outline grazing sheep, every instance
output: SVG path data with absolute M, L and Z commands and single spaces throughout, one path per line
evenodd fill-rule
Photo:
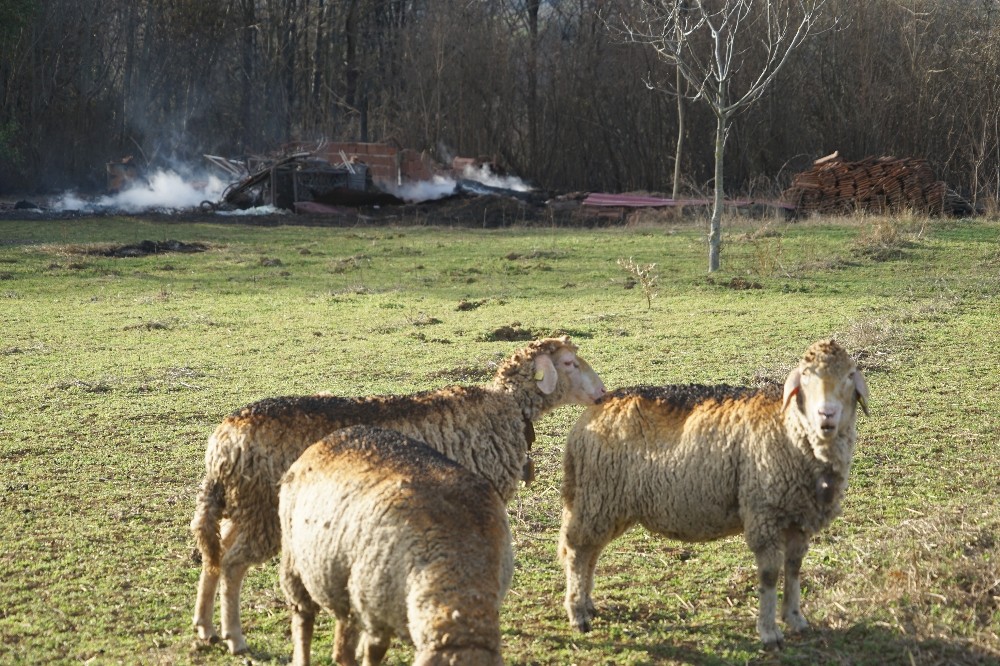
M 567 576 L 565 607 L 573 628 L 589 632 L 594 608 L 591 596 L 597 560 L 603 548 L 634 524 L 681 541 L 707 541 L 742 533 L 757 562 L 760 599 L 758 631 L 766 647 L 781 647 L 784 638 L 775 621 L 777 581 L 784 561 L 783 619 L 793 632 L 808 626 L 800 611 L 800 569 L 810 538 L 839 515 L 856 440 L 856 400 L 867 414 L 868 391 L 865 379 L 845 350 L 831 339 L 813 344 L 785 381 L 783 393 L 776 385 L 763 389 L 705 386 L 636 387 L 614 391 L 582 415 L 569 435 L 564 461 L 563 514 L 559 551 Z
M 292 610 L 293 666 L 308 666 L 315 616 L 321 607 L 337 616 L 333 658 L 338 665 L 355 665 L 358 642 L 363 643 L 363 666 L 378 666 L 394 635 L 414 643 L 416 666 L 501 666 L 500 607 L 513 575 L 513 557 L 505 504 L 490 483 L 418 441 L 379 427 L 356 426 L 337 431 L 309 447 L 281 479 L 279 510 L 281 530 L 281 584 Z
M 391 429 L 424 442 L 489 481 L 506 504 L 514 495 L 521 479 L 530 480 L 532 469 L 528 451 L 534 438 L 533 421 L 558 406 L 572 404 L 590 405 L 605 393 L 600 377 L 576 353 L 577 348 L 565 336 L 532 342 L 501 364 L 491 384 L 485 386 L 451 387 L 405 396 L 354 397 L 314 396 L 268 399 L 249 405 L 228 416 L 209 439 L 206 454 L 206 474 L 199 491 L 191 527 L 203 561 L 193 622 L 200 640 L 217 641 L 212 622 L 214 596 L 219 586 L 222 637 L 235 655 L 248 649 L 240 624 L 239 598 L 241 585 L 249 566 L 266 561 L 280 550 L 280 530 L 277 512 L 277 484 L 281 476 L 307 447 L 335 430 L 352 425 L 375 425 Z

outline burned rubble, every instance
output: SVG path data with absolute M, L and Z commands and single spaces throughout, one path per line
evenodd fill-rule
M 489 228 L 541 223 L 559 226 L 611 226 L 705 215 L 713 204 L 706 198 L 668 198 L 652 192 L 613 193 L 577 192 L 554 194 L 534 188 L 509 173 L 496 159 L 457 157 L 443 165 L 426 154 L 384 143 L 338 143 L 288 144 L 271 154 L 240 159 L 203 155 L 217 175 L 196 179 L 182 197 L 168 196 L 158 206 L 126 207 L 119 202 L 151 199 L 144 194 L 166 179 L 162 171 L 147 175 L 130 156 L 106 164 L 107 195 L 78 206 L 39 206 L 29 201 L 18 201 L 14 209 L 0 201 L 0 216 L 20 214 L 40 218 L 135 214 L 170 221 L 210 219 L 214 222 L 273 226 L 284 224 L 335 226 L 373 223 L 446 225 Z M 726 199 L 726 211 L 742 216 L 795 218 L 804 214 L 843 214 L 858 211 L 889 213 L 909 210 L 931 214 L 970 215 L 977 211 L 936 177 L 925 159 L 884 157 L 847 162 L 836 153 L 815 161 L 810 169 L 797 175 L 778 200 Z

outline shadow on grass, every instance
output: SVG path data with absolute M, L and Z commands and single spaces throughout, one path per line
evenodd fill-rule
M 745 663 L 745 659 L 731 660 L 721 655 L 726 651 L 744 653 L 757 651 L 756 643 L 734 635 L 727 635 L 722 642 L 727 646 L 720 649 L 707 649 L 695 644 L 698 627 L 693 626 L 668 628 L 666 637 L 652 636 L 647 639 L 641 636 L 629 635 L 619 638 L 607 638 L 598 630 L 586 635 L 568 633 L 548 636 L 546 642 L 558 647 L 560 652 L 574 654 L 572 663 L 581 666 L 609 665 L 626 662 L 631 665 L 694 664 L 709 666 L 726 666 L 737 663 Z M 658 627 L 658 633 L 663 631 L 663 627 Z
M 843 629 L 832 629 L 817 627 L 797 636 L 790 637 L 786 644 L 786 649 L 780 656 L 751 663 L 806 664 L 850 664 L 854 666 L 874 666 L 878 664 L 920 665 L 931 664 L 966 665 L 1000 665 L 1000 653 L 972 644 L 967 640 L 950 640 L 946 638 L 916 638 L 906 635 L 902 630 L 881 625 L 862 622 Z
M 787 635 L 784 650 L 766 651 L 758 641 L 755 629 L 749 625 L 747 634 L 720 630 L 718 625 L 686 624 L 682 626 L 658 625 L 648 639 L 642 637 L 642 626 L 636 626 L 622 637 L 610 637 L 599 629 L 587 634 L 566 632 L 549 634 L 539 638 L 556 652 L 574 655 L 572 662 L 578 666 L 612 665 L 618 663 L 646 666 L 681 664 L 712 666 L 728 666 L 738 664 L 773 665 L 840 665 L 863 666 L 888 665 L 913 666 L 936 664 L 961 665 L 1000 665 L 1000 654 L 959 641 L 940 639 L 919 640 L 888 627 L 860 624 L 843 629 L 812 628 L 800 634 Z M 533 665 L 549 664 L 544 661 L 531 661 Z

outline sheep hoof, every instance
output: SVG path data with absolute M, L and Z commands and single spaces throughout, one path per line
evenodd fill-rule
M 768 625 L 762 626 L 758 622 L 758 630 L 763 646 L 766 651 L 775 651 L 784 648 L 784 636 L 780 628 L 775 625 L 773 621 Z
M 781 633 L 779 632 L 775 635 L 763 638 L 763 643 L 765 651 L 772 652 L 781 651 L 784 647 L 784 639 Z
M 792 613 L 786 613 L 783 619 L 791 632 L 800 632 L 808 629 L 809 623 L 800 612 L 796 612 Z
M 212 626 L 196 625 L 195 628 L 197 636 L 199 641 L 209 644 L 215 644 L 219 642 L 220 638 Z
M 240 655 L 249 652 L 249 648 L 244 637 L 238 638 L 225 638 L 226 642 L 229 648 L 230 653 L 234 655 Z

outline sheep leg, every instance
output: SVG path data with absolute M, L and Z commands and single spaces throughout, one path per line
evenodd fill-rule
M 776 622 L 777 596 L 777 582 L 781 571 L 782 553 L 777 548 L 769 548 L 755 552 L 758 570 L 759 588 L 759 614 L 757 624 L 757 628 L 765 649 L 781 649 L 784 644 L 784 637 Z
M 592 598 L 596 568 L 599 557 L 605 546 L 623 533 L 632 523 L 626 520 L 614 521 L 614 516 L 600 515 L 593 511 L 581 512 L 579 508 L 586 505 L 583 497 L 578 495 L 576 507 L 564 507 L 559 549 L 559 553 L 566 570 L 566 595 L 564 604 L 571 626 L 578 631 L 587 632 L 591 631 L 591 621 L 597 612 Z
M 364 656 L 363 666 L 379 666 L 381 663 L 391 643 L 391 637 L 388 635 L 376 635 L 366 632 L 364 636 L 363 643 Z
M 309 666 L 311 659 L 311 644 L 314 630 L 315 618 L 320 609 L 303 584 L 295 565 L 294 559 L 287 548 L 282 551 L 279 573 L 279 582 L 292 610 L 291 636 L 293 645 L 293 666 Z
M 337 612 L 333 651 L 332 655 L 334 663 L 340 666 L 357 666 L 357 650 L 359 641 L 361 637 L 361 631 L 355 619 L 349 615 L 342 615 Z
M 220 574 L 219 570 L 213 570 L 204 564 L 199 580 L 194 616 L 194 625 L 199 639 L 211 643 L 216 643 L 219 639 L 212 622 L 212 618 L 214 610 L 214 598 L 217 590 Z
M 591 631 L 591 621 L 594 614 L 594 606 L 591 595 L 594 583 L 594 573 L 601 548 L 586 546 L 573 547 L 564 539 L 562 554 L 566 571 L 566 587 L 565 606 L 571 626 L 578 631 L 587 632 Z
M 222 568 L 220 602 L 220 622 L 223 639 L 227 644 L 232 655 L 243 654 L 249 650 L 241 628 L 240 607 L 240 598 L 242 583 L 249 568 L 250 563 L 227 563 L 227 558 L 223 558 Z
M 265 514 L 256 516 L 256 521 L 251 523 L 249 528 L 245 521 L 232 538 L 233 543 L 222 557 L 220 587 L 220 614 L 221 634 L 232 654 L 243 654 L 249 650 L 246 640 L 241 628 L 240 600 L 242 584 L 250 566 L 263 562 L 280 551 L 280 524 L 275 507 Z
M 213 625 L 214 601 L 219 585 L 220 571 L 210 567 L 207 561 L 203 561 L 202 571 L 199 579 L 194 617 L 194 626 L 198 635 L 199 639 L 212 643 L 218 642 L 219 637 Z M 234 525 L 230 520 L 223 520 L 221 524 L 220 545 L 224 557 L 233 544 L 237 535 Z
M 808 539 L 804 533 L 799 530 L 790 530 L 786 535 L 784 591 L 782 603 L 782 617 L 791 631 L 800 631 L 808 628 L 808 622 L 801 612 L 800 605 L 801 590 L 800 585 L 800 573 L 802 562 L 808 550 Z
M 311 645 L 315 621 L 315 611 L 303 609 L 300 605 L 295 605 L 292 612 L 291 635 L 293 646 L 293 653 L 292 666 L 309 666 L 311 658 Z
M 592 597 L 595 578 L 595 572 L 598 559 L 602 549 L 594 548 L 585 566 L 586 577 L 583 583 L 583 587 L 587 612 L 591 618 L 595 617 L 597 613 Z

